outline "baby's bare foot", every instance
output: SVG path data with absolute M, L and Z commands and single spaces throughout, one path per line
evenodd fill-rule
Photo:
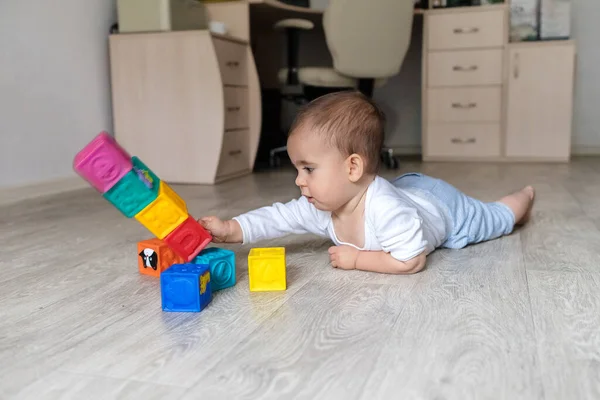
M 526 223 L 530 218 L 535 196 L 535 189 L 531 186 L 526 186 L 526 187 L 499 200 L 501 202 L 509 206 L 515 215 L 516 225 L 521 225 Z
M 535 189 L 531 186 L 527 186 L 522 190 L 526 193 L 527 193 L 530 199 L 527 210 L 521 220 L 516 223 L 520 224 L 524 224 L 528 222 L 531 216 L 532 209 L 534 204 L 535 196 Z

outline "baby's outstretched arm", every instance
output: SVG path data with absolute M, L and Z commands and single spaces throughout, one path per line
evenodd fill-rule
M 362 251 L 350 246 L 343 245 L 341 246 L 334 246 L 329 249 L 330 259 L 333 266 L 337 268 L 348 269 L 357 269 L 367 271 L 391 274 L 412 274 L 420 271 L 426 266 L 426 256 L 425 252 L 405 262 L 395 259 L 390 253 L 382 251 Z
M 253 243 L 263 240 L 273 239 L 290 234 L 312 233 L 323 236 L 327 233 L 325 224 L 322 219 L 322 215 L 317 213 L 316 209 L 304 197 L 283 203 L 279 202 L 244 213 L 229 220 L 223 221 L 217 217 L 211 216 L 201 218 L 197 221 L 212 234 L 214 243 Z

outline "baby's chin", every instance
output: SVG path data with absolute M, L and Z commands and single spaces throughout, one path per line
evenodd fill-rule
M 330 212 L 334 211 L 334 209 L 317 201 L 312 201 L 311 204 L 316 208 L 321 211 Z

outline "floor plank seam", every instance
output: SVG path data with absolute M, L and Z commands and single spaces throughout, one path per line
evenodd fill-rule
M 520 235 L 521 251 L 521 258 L 526 287 L 527 299 L 529 311 L 529 318 L 531 326 L 535 349 L 533 354 L 535 355 L 534 364 L 534 368 L 538 373 L 538 377 L 540 381 L 541 398 L 545 400 L 546 396 L 545 389 L 542 377 L 543 373 L 540 360 L 541 360 L 541 355 L 539 352 L 539 345 L 538 347 L 539 339 L 538 331 L 533 314 L 534 312 L 531 297 L 531 293 L 529 281 L 528 262 L 527 264 L 523 250 L 524 245 L 522 235 Z

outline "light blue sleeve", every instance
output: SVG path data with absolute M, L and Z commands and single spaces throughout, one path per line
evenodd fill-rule
M 243 244 L 254 243 L 262 240 L 266 240 L 285 236 L 291 234 L 302 234 L 311 233 L 322 236 L 327 236 L 325 217 L 322 213 L 309 203 L 305 197 L 298 198 L 285 203 L 277 202 L 272 205 L 253 210 L 233 218 L 240 224 L 243 234 Z

